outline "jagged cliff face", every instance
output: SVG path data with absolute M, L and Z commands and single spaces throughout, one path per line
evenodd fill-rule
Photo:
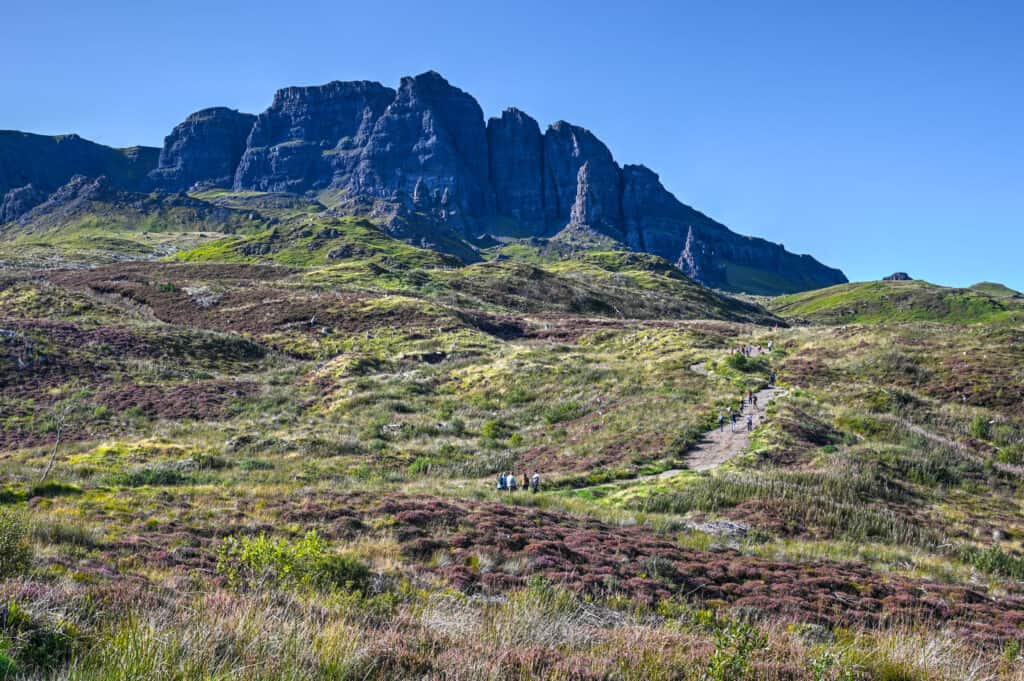
M 262 191 L 302 192 L 328 188 L 333 184 L 335 175 L 346 175 L 356 163 L 377 121 L 395 97 L 395 90 L 373 82 L 358 81 L 354 82 L 333 82 L 322 86 L 285 88 L 277 92 L 270 107 L 258 116 L 248 137 L 243 155 L 233 176 L 233 184 L 235 188 Z
M 158 160 L 158 167 L 149 173 L 149 178 L 154 187 L 170 191 L 186 191 L 195 184 L 228 185 L 232 183 L 251 131 L 257 117 L 220 106 L 196 112 L 176 127 L 166 138 Z
M 550 237 L 567 228 L 595 231 L 630 248 L 663 256 L 700 283 L 729 290 L 771 294 L 816 288 L 847 281 L 842 273 L 762 239 L 741 236 L 674 198 L 650 169 L 636 165 L 619 166 L 608 148 L 588 130 L 559 120 L 542 133 L 537 121 L 515 108 L 487 121 L 475 99 L 434 72 L 403 78 L 397 91 L 369 81 L 334 82 L 321 86 L 285 88 L 277 92 L 270 107 L 258 117 L 219 107 L 198 112 L 171 131 L 157 160 L 155 149 L 113 150 L 75 138 L 50 138 L 38 160 L 3 136 L 22 133 L 0 133 L 0 222 L 12 220 L 41 202 L 74 175 L 106 175 L 118 188 L 181 191 L 209 184 L 241 190 L 330 194 L 333 210 L 370 213 L 387 218 L 394 234 L 472 259 L 474 242 L 482 236 Z
M 77 175 L 92 177 L 105 175 L 113 182 L 127 189 L 141 189 L 145 183 L 147 173 L 156 166 L 159 149 L 146 147 L 133 147 L 126 149 L 114 149 L 83 139 L 76 135 L 47 136 L 15 131 L 0 131 L 0 223 L 12 220 L 43 202 L 48 196 Z

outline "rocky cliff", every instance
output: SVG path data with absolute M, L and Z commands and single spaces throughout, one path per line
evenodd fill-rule
M 619 166 L 608 147 L 588 130 L 560 120 L 543 131 L 533 118 L 513 107 L 487 122 L 477 101 L 433 71 L 403 79 L 396 90 L 366 80 L 278 90 L 269 108 L 257 117 L 224 108 L 205 109 L 190 116 L 167 136 L 163 149 L 114 150 L 71 136 L 56 138 L 0 132 L 0 221 L 16 219 L 78 174 L 91 177 L 104 175 L 119 189 L 183 191 L 196 186 L 218 186 L 238 191 L 289 192 L 315 195 L 337 212 L 366 213 L 380 218 L 395 235 L 472 259 L 476 247 L 494 237 L 552 237 L 566 229 L 602 235 L 626 248 L 660 255 L 704 285 L 735 291 L 772 294 L 816 288 L 847 281 L 841 272 L 764 240 L 742 236 L 677 200 L 650 169 L 637 165 Z
M 157 164 L 159 149 L 146 147 L 133 147 L 125 149 L 114 149 L 84 139 L 76 135 L 47 136 L 15 131 L 0 131 L 0 223 L 11 220 L 33 208 L 76 175 L 95 177 L 104 175 L 119 186 L 128 189 L 140 189 L 146 183 L 146 176 Z
M 195 184 L 228 185 L 232 183 L 250 134 L 257 117 L 220 106 L 200 111 L 191 115 L 167 136 L 159 156 L 158 167 L 149 173 L 149 179 L 154 187 L 169 191 L 186 191 Z

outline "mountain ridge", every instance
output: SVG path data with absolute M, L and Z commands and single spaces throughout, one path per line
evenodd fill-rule
M 160 149 L 115 150 L 72 136 L 83 149 L 51 161 L 49 172 L 23 172 L 18 167 L 36 168 L 27 158 L 32 153 L 0 139 L 0 222 L 13 221 L 44 201 L 74 176 L 107 175 L 119 189 L 178 193 L 207 188 L 333 196 L 331 211 L 337 214 L 363 214 L 379 219 L 394 236 L 473 260 L 482 240 L 550 236 L 592 220 L 589 227 L 633 250 L 660 255 L 696 281 L 715 289 L 763 294 L 796 292 L 846 282 L 844 273 L 766 240 L 740 235 L 674 197 L 653 171 L 642 165 L 619 165 L 609 148 L 587 128 L 558 120 L 543 131 L 537 121 L 514 106 L 488 119 L 475 99 L 432 70 L 403 80 L 396 90 L 371 81 L 333 81 L 324 85 L 281 88 L 265 111 L 256 116 L 220 106 L 199 110 L 173 129 Z

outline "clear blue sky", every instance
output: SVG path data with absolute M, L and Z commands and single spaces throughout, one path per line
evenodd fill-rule
M 172 126 L 196 109 L 219 104 L 259 113 L 279 86 L 367 78 L 395 86 L 400 76 L 434 69 L 477 97 L 488 116 L 512 104 L 529 112 L 544 125 L 560 118 L 588 127 L 606 142 L 620 162 L 641 162 L 653 168 L 678 197 L 743 233 L 763 236 L 842 268 L 852 280 L 875 279 L 898 269 L 943 284 L 964 285 L 989 278 L 1024 290 L 1024 2 L 631 2 L 328 2 L 70 2 L 6 0 L 0 30 L 0 127 L 47 133 L 74 132 L 103 143 L 159 145 Z

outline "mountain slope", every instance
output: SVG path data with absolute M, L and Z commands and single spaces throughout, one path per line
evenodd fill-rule
M 169 134 L 159 155 L 153 149 L 113 150 L 73 137 L 52 139 L 12 132 L 0 138 L 0 222 L 17 219 L 78 173 L 90 177 L 105 175 L 120 189 L 145 192 L 154 189 L 177 192 L 215 187 L 242 192 L 278 192 L 314 196 L 335 214 L 372 216 L 394 236 L 455 255 L 466 261 L 479 259 L 478 250 L 503 237 L 550 237 L 572 224 L 585 224 L 615 240 L 620 248 L 655 254 L 668 260 L 695 281 L 714 288 L 758 294 L 788 293 L 845 282 L 845 275 L 806 256 L 792 254 L 776 243 L 740 235 L 676 199 L 651 170 L 639 165 L 620 166 L 604 143 L 585 128 L 560 120 L 544 130 L 528 115 L 513 108 L 487 121 L 477 101 L 433 71 L 403 79 L 396 90 L 366 80 L 278 90 L 269 108 L 257 116 L 217 106 L 194 113 Z
M 784 318 L 829 324 L 864 323 L 888 323 L 902 321 L 929 321 L 970 324 L 1024 319 L 1024 301 L 1003 295 L 992 295 L 984 290 L 948 288 L 921 281 L 882 281 L 853 283 L 765 300 L 766 307 Z

